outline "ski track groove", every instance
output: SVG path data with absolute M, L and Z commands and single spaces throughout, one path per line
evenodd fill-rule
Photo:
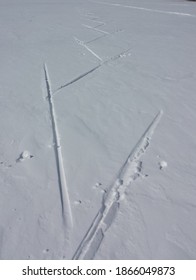
M 124 51 L 117 55 L 112 57 L 105 61 L 94 52 L 87 46 L 87 44 L 97 40 L 104 37 L 108 35 L 112 35 L 112 33 L 104 32 L 104 35 L 101 36 L 89 41 L 86 43 L 83 41 L 82 41 L 75 37 L 74 38 L 77 44 L 85 48 L 98 59 L 100 63 L 96 66 L 80 75 L 69 82 L 63 85 L 62 85 L 54 91 L 53 91 L 52 95 L 56 95 L 62 89 L 74 83 L 87 76 L 95 71 L 103 65 L 107 64 L 108 62 L 113 61 L 120 58 L 121 56 L 130 50 L 130 48 L 125 51 Z M 83 24 L 83 26 L 90 28 L 97 31 L 96 29 L 90 26 Z M 105 23 L 101 22 L 101 24 L 105 25 Z M 114 33 L 116 33 L 115 31 Z
M 102 27 L 100 26 L 105 26 L 107 24 L 103 23 L 101 23 L 93 27 L 95 28 Z
M 187 13 L 184 13 L 172 11 L 168 11 L 153 9 L 142 7 L 127 5 L 120 4 L 116 3 L 98 2 L 96 1 L 88 0 L 89 2 L 97 4 L 101 4 L 110 6 L 121 7 L 125 8 L 134 9 L 150 12 L 165 14 L 174 15 L 183 16 L 192 17 L 196 17 L 196 15 L 191 14 Z
M 97 65 L 97 66 L 82 74 L 72 80 L 64 85 L 61 86 L 53 92 L 53 95 L 55 95 L 62 89 L 76 82 L 90 74 L 97 70 L 100 66 L 101 68 L 101 64 Z
M 91 40 L 85 42 L 86 45 L 98 40 L 108 36 L 111 35 L 115 34 L 116 33 L 124 31 L 121 29 L 118 30 L 116 30 L 109 33 L 109 32 L 101 36 L 95 38 Z
M 73 256 L 72 260 L 85 259 L 93 259 L 100 246 L 103 239 L 104 235 L 107 230 L 111 225 L 117 213 L 120 204 L 120 200 L 122 199 L 126 189 L 133 182 L 141 175 L 141 171 L 142 163 L 140 159 L 145 153 L 150 144 L 153 134 L 155 130 L 161 119 L 163 113 L 164 112 L 160 111 L 153 120 L 145 132 L 139 140 L 135 147 L 129 155 L 123 166 L 122 166 L 116 179 L 109 189 L 108 192 L 103 199 L 102 205 L 89 229 L 86 234 Z
M 94 27 L 84 24 L 81 25 L 84 26 L 86 28 L 91 29 L 98 32 L 108 35 L 111 34 L 109 32 L 99 29 L 95 27 Z
M 107 34 L 103 34 L 105 35 L 102 35 L 93 39 L 86 42 L 85 43 L 85 44 L 89 44 L 98 40 L 107 36 Z
M 74 38 L 78 45 L 80 45 L 87 49 L 90 53 L 94 56 L 101 62 L 103 62 L 103 59 L 97 54 L 92 50 L 89 48 L 91 47 L 89 47 L 82 41 L 75 37 Z
M 90 74 L 97 70 L 104 65 L 107 65 L 109 62 L 114 61 L 121 58 L 121 57 L 129 51 L 131 50 L 129 47 L 128 49 L 112 57 L 105 61 L 104 61 L 91 69 L 86 72 L 85 72 L 72 80 L 64 85 L 62 85 L 54 91 L 53 91 L 52 95 L 54 96 L 60 93 L 60 90 L 71 85 L 75 83 L 81 79 L 84 78 Z
M 91 18 L 87 18 L 88 21 L 94 22 L 98 24 L 96 27 L 98 27 L 106 25 L 106 23 L 102 21 L 100 21 L 96 19 Z
M 51 120 L 53 136 L 54 144 L 54 148 L 56 164 L 58 179 L 59 188 L 61 204 L 63 221 L 66 231 L 68 234 L 71 229 L 73 225 L 73 222 L 71 206 L 69 197 L 64 168 L 63 162 L 62 149 L 61 151 L 60 137 L 58 129 L 57 121 L 54 104 L 53 100 L 53 96 L 51 88 L 51 84 L 50 81 L 46 64 L 44 64 L 44 71 L 45 79 L 47 94 L 47 99 L 49 104 Z

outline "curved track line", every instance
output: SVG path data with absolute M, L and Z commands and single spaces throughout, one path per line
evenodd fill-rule
M 122 166 L 116 179 L 109 189 L 108 193 L 106 195 L 103 199 L 102 205 L 94 220 L 85 236 L 76 251 L 73 257 L 74 260 L 81 259 L 93 259 L 104 237 L 104 235 L 107 230 L 111 225 L 114 219 L 119 207 L 120 201 L 127 187 L 135 180 L 140 176 L 141 170 L 141 163 L 140 158 L 144 155 L 146 151 L 149 146 L 152 136 L 157 126 L 160 121 L 162 114 L 161 110 L 149 126 L 132 151 L 123 166 Z
M 60 142 L 60 137 L 57 124 L 56 116 L 53 99 L 52 94 L 51 86 L 47 68 L 46 64 L 44 64 L 44 71 L 45 79 L 47 94 L 47 99 L 49 104 L 53 135 L 54 143 L 54 150 L 55 154 L 56 164 L 58 179 L 60 195 L 62 212 L 62 216 L 64 224 L 66 227 L 66 231 L 72 228 L 73 224 L 72 214 L 70 202 L 66 180 L 63 163 L 63 159 L 61 147 Z

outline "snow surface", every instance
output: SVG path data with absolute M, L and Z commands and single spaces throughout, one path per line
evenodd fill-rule
M 195 154 L 196 148 L 196 38 L 195 34 L 196 20 L 196 5 L 193 1 L 177 0 L 0 0 L 0 125 L 1 129 L 0 146 L 0 259 L 186 259 L 196 259 L 196 158 Z

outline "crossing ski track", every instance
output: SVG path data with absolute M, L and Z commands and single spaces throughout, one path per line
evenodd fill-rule
M 117 0 L 59 1 L 54 5 L 51 0 L 39 1 L 17 1 L 12 5 L 7 1 L 1 0 L 2 11 L 1 24 L 1 34 L 4 39 L 1 45 L 2 55 L 1 92 L 2 106 L 1 110 L 2 129 L 0 161 L 1 187 L 0 259 L 28 258 L 33 259 L 106 259 L 136 258 L 141 259 L 172 258 L 176 257 L 190 259 L 196 257 L 196 247 L 194 243 L 195 190 L 194 186 L 196 161 L 193 152 L 196 138 L 193 132 L 196 117 L 194 109 L 195 67 L 193 52 L 196 41 L 194 37 L 195 2 L 172 0 L 127 1 Z M 66 156 L 61 125 L 67 124 L 67 143 L 71 149 Z M 130 139 L 129 126 L 137 136 Z M 46 165 L 46 160 L 50 160 L 48 169 Z M 87 151 L 81 148 L 88 144 Z M 65 106 L 61 103 L 66 101 L 70 102 Z M 119 34 L 120 28 L 125 32 Z M 108 181 L 112 173 L 112 180 Z
M 123 166 L 121 168 L 118 175 L 106 194 L 103 199 L 102 205 L 89 229 L 86 234 L 73 256 L 72 260 L 83 259 L 93 259 L 104 237 L 105 233 L 112 223 L 118 211 L 119 205 L 125 191 L 128 186 L 138 178 L 141 174 L 141 169 L 142 163 L 140 159 L 146 152 L 146 151 L 149 146 L 154 132 L 161 119 L 163 113 L 164 112 L 160 111 L 153 120 L 145 132 L 139 140 L 135 147 L 129 155 Z
M 62 89 L 71 85 L 84 78 L 90 74 L 91 74 L 97 70 L 101 67 L 108 64 L 109 62 L 117 60 L 124 56 L 127 53 L 132 49 L 130 48 L 127 49 L 121 52 L 114 56 L 113 56 L 94 67 L 87 71 L 81 74 L 77 77 L 63 85 L 62 85 L 55 90 L 53 91 L 52 95 L 54 96 L 60 93 L 61 89 Z
M 102 35 L 97 37 L 86 42 L 85 43 L 85 44 L 89 44 L 103 38 L 109 35 L 105 34 L 104 34 Z
M 75 41 L 80 45 L 84 47 L 86 49 L 94 56 L 101 62 L 104 60 L 89 47 L 84 42 L 80 40 L 76 37 L 74 37 Z
M 62 211 L 62 215 L 63 223 L 65 227 L 65 230 L 68 236 L 73 226 L 73 222 L 71 206 L 69 197 L 64 168 L 63 162 L 63 158 L 62 153 L 60 141 L 60 135 L 58 129 L 57 120 L 55 110 L 51 85 L 47 68 L 47 64 L 44 64 L 44 69 L 45 81 L 47 93 L 47 99 L 49 104 L 51 121 L 52 125 L 53 138 L 54 144 L 54 148 L 56 164 L 58 179 L 59 188 L 61 204 Z
M 88 17 L 84 20 L 87 20 L 91 22 L 91 23 L 94 22 L 92 23 L 96 23 L 98 24 L 94 26 L 94 28 L 98 28 L 99 27 L 104 26 L 107 24 L 105 22 L 101 21 L 99 21 L 93 18 Z
M 99 29 L 100 28 L 89 26 L 91 25 L 82 24 L 85 28 L 94 30 L 95 31 L 105 34 L 109 35 L 110 33 L 106 31 Z
M 184 13 L 173 11 L 167 11 L 155 9 L 152 9 L 144 7 L 135 6 L 129 5 L 125 5 L 117 3 L 111 3 L 99 1 L 100 2 L 96 1 L 88 0 L 90 2 L 96 4 L 100 4 L 110 6 L 121 7 L 123 8 L 134 9 L 149 12 L 165 14 L 172 15 L 182 16 L 191 17 L 196 17 L 196 15 L 195 15 L 188 13 Z

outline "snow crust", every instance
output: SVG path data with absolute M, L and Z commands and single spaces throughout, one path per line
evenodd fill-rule
M 195 34 L 196 18 L 196 6 L 194 2 L 182 0 L 75 0 L 69 1 L 55 0 L 0 0 L 0 129 L 0 259 L 196 259 L 196 190 L 195 186 L 196 178 L 196 125 L 196 67 L 196 38 Z

